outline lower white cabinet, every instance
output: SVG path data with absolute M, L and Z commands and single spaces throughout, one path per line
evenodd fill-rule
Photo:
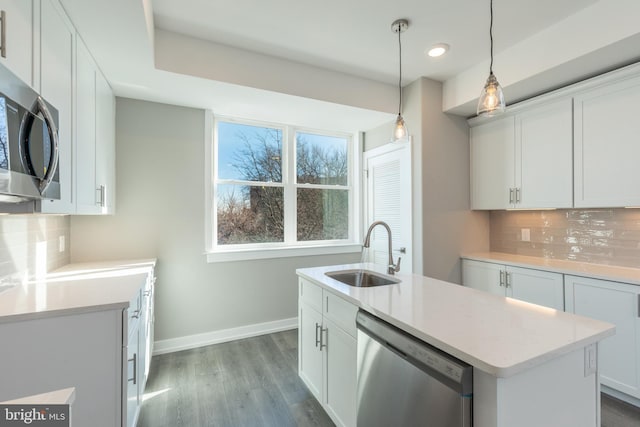
M 614 336 L 605 339 L 599 345 L 599 371 L 602 385 L 640 399 L 640 286 L 589 278 L 566 275 L 565 282 L 567 297 L 567 311 L 616 324 L 616 332 Z
M 304 279 L 299 279 L 299 376 L 318 400 L 337 426 L 356 426 L 356 405 L 357 355 L 355 318 L 358 308 L 316 285 Z
M 499 296 L 504 296 L 564 311 L 564 287 L 562 274 L 533 269 L 510 266 L 494 263 L 463 259 L 462 263 L 463 269 L 463 285 L 480 290 L 486 291 Z
M 106 307 L 97 311 L 80 310 L 70 314 L 0 323 L 0 401 L 71 387 L 76 388 L 76 397 L 73 407 L 73 425 L 99 427 L 135 427 L 144 391 L 145 375 L 150 354 L 144 352 L 154 337 L 145 333 L 143 327 L 144 311 L 153 312 L 153 300 L 149 298 L 145 309 L 144 291 L 153 285 L 153 274 L 150 274 L 146 283 L 141 283 L 128 309 Z

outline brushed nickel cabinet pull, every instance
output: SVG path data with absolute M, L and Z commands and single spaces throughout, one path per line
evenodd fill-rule
M 6 59 L 6 13 L 3 9 L 1 12 L 0 10 L 0 22 L 1 26 L 0 31 L 0 56 Z
M 499 285 L 501 288 L 504 284 L 504 278 L 505 272 L 502 270 L 500 270 L 500 274 Z
M 505 282 L 505 287 L 507 288 L 511 287 L 511 273 L 507 272 L 505 272 L 506 281 Z
M 327 344 L 323 338 L 323 333 L 326 334 L 327 334 L 328 330 L 328 328 L 321 328 L 320 331 L 320 350 L 327 347 Z
M 130 382 L 132 381 L 134 385 L 137 383 L 137 379 L 136 381 L 137 375 L 137 353 L 134 353 L 133 357 L 132 359 L 128 359 L 128 362 L 133 362 L 133 378 L 128 378 L 128 382 Z
M 320 325 L 317 323 L 315 323 L 315 345 L 317 348 L 320 344 L 321 346 L 321 335 L 319 338 L 319 330 L 321 329 L 321 325 Z
M 509 188 L 509 203 L 512 204 L 514 203 L 514 188 Z
M 516 188 L 515 191 L 515 201 L 516 203 L 520 203 L 521 201 L 521 190 L 520 188 Z

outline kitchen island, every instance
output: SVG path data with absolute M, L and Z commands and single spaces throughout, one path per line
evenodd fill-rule
M 417 275 L 397 274 L 400 283 L 369 288 L 352 287 L 329 277 L 324 273 L 342 270 L 365 269 L 384 273 L 384 268 L 371 264 L 351 264 L 299 269 L 301 301 L 317 286 L 327 304 L 336 298 L 353 307 L 349 313 L 362 309 L 425 342 L 473 366 L 473 418 L 475 427 L 538 426 L 599 426 L 599 383 L 597 373 L 597 342 L 615 333 L 615 327 L 607 323 L 507 298 L 496 296 L 450 283 Z M 354 416 L 343 416 L 336 424 L 349 425 L 355 421 Z M 331 400 L 325 391 L 322 395 L 325 402 Z M 300 375 L 308 383 L 305 372 Z M 354 356 L 347 365 L 353 366 Z

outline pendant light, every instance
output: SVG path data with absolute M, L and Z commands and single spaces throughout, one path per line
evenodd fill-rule
M 391 27 L 393 32 L 398 34 L 399 54 L 399 81 L 398 85 L 399 91 L 399 96 L 398 115 L 395 122 L 393 137 L 393 141 L 399 141 L 406 140 L 408 136 L 407 129 L 403 118 L 401 114 L 402 102 L 402 56 L 401 37 L 401 33 L 407 30 L 409 25 L 407 19 L 398 19 L 392 23 Z
M 503 91 L 494 74 L 492 69 L 493 63 L 493 36 L 492 32 L 493 22 L 493 0 L 490 0 L 490 28 L 489 32 L 490 38 L 490 72 L 479 98 L 477 109 L 477 115 L 487 116 L 491 116 L 505 112 L 505 104 Z

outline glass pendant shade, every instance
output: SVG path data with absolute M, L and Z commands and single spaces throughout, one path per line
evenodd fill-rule
M 398 141 L 405 140 L 407 139 L 408 133 L 403 117 L 399 114 L 398 115 L 395 122 L 394 129 L 394 141 Z
M 477 111 L 477 115 L 490 116 L 505 112 L 505 103 L 503 91 L 494 74 L 491 71 L 483 88 L 478 102 Z

